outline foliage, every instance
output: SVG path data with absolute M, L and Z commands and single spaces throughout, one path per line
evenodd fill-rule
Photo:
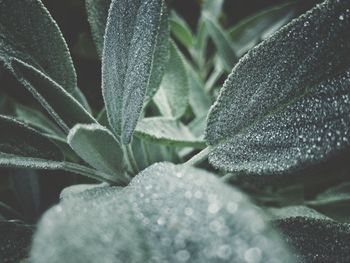
M 77 78 L 68 47 L 56 23 L 40 0 L 0 0 L 0 77 L 9 76 L 25 94 L 30 94 L 38 103 L 23 103 L 4 88 L 0 102 L 0 165 L 13 170 L 12 189 L 23 189 L 23 181 L 36 186 L 34 175 L 19 169 L 60 170 L 90 178 L 92 184 L 77 184 L 63 190 L 60 203 L 45 213 L 37 226 L 29 255 L 28 250 L 32 228 L 25 223 L 8 219 L 27 220 L 8 205 L 0 202 L 0 227 L 5 235 L 0 238 L 0 256 L 11 263 L 29 256 L 32 262 L 348 262 L 350 233 L 348 158 L 350 147 L 350 36 L 350 3 L 346 0 L 327 0 L 291 21 L 297 14 L 296 2 L 287 3 L 261 11 L 230 28 L 224 27 L 224 0 L 202 1 L 196 31 L 164 0 L 85 0 L 86 13 L 91 29 L 91 38 L 80 38 L 80 45 L 92 38 L 96 47 L 92 54 L 85 56 L 82 47 L 74 47 L 76 53 L 102 64 L 101 90 L 104 104 L 102 108 L 90 105 L 77 84 Z M 25 195 L 17 194 L 30 207 L 39 199 L 38 187 L 29 188 Z M 1 255 L 8 244 L 14 249 Z M 20 181 L 19 172 L 28 179 Z

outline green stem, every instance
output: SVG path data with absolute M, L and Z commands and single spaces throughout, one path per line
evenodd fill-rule
M 195 155 L 190 159 L 183 164 L 188 165 L 195 166 L 201 163 L 206 160 L 210 151 L 210 147 L 207 147 Z
M 139 169 L 136 161 L 134 156 L 131 144 L 127 144 L 125 148 L 128 160 L 131 166 L 131 168 L 135 176 L 139 171 Z

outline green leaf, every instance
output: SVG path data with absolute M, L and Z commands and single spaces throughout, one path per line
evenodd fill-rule
M 85 0 L 85 5 L 88 18 L 88 21 L 90 25 L 93 39 L 95 43 L 99 56 L 102 57 L 103 48 L 104 40 L 104 36 L 106 24 L 107 22 L 108 12 L 111 2 L 111 0 Z
M 19 0 L 1 0 L 0 21 L 0 59 L 6 68 L 12 69 L 11 60 L 15 58 L 24 62 L 32 67 L 55 82 L 73 96 L 89 110 L 85 97 L 77 87 L 75 70 L 67 46 L 57 25 L 43 4 L 38 0 L 27 1 Z
M 28 168 L 35 169 L 64 170 L 93 178 L 97 180 L 125 184 L 124 181 L 109 175 L 103 172 L 93 170 L 87 167 L 76 164 L 63 161 L 63 155 L 58 146 L 52 142 L 45 136 L 24 124 L 11 118 L 0 115 L 0 166 L 5 167 Z
M 62 129 L 68 134 L 69 129 L 77 123 L 91 123 L 96 121 L 74 97 L 67 92 L 53 80 L 31 66 L 20 60 L 14 59 L 11 62 L 13 73 L 29 92 L 31 92 L 33 95 L 47 111 Z
M 18 104 L 15 105 L 15 109 L 16 119 L 17 119 L 40 131 L 44 133 L 55 135 L 59 137 L 64 138 L 65 136 L 61 129 L 60 129 L 53 123 L 42 113 L 38 111 L 22 105 Z
M 119 142 L 109 130 L 97 124 L 76 124 L 71 130 L 67 138 L 69 144 L 80 157 L 96 169 L 115 176 L 118 177 L 124 177 L 125 163 L 123 155 L 123 151 Z
M 180 118 L 185 112 L 187 108 L 188 104 L 189 89 L 188 84 L 188 78 L 187 73 L 182 55 L 176 46 L 175 42 L 171 42 L 170 49 L 170 57 L 167 65 L 166 70 L 159 89 L 155 95 L 153 99 L 159 110 L 163 116 L 167 117 Z
M 20 262 L 28 257 L 33 232 L 33 228 L 30 226 L 18 221 L 0 221 L 0 257 L 2 262 Z
M 174 11 L 172 11 L 171 16 L 169 20 L 170 27 L 172 32 L 176 39 L 188 49 L 192 47 L 193 43 L 193 37 L 192 32 L 190 28 L 184 19 L 183 19 Z
M 189 93 L 189 103 L 192 109 L 192 110 L 197 117 L 202 116 L 207 114 L 211 105 L 212 104 L 211 99 L 204 89 L 204 85 L 197 73 L 187 61 L 185 61 L 186 68 L 188 73 Z
M 135 177 L 128 187 L 123 189 L 111 187 L 98 187 L 67 198 L 44 215 L 34 239 L 31 252 L 31 260 L 36 263 L 47 262 L 100 262 L 102 257 L 105 262 L 185 262 L 255 262 L 269 262 L 276 261 L 291 262 L 288 252 L 279 238 L 264 220 L 264 216 L 259 209 L 252 205 L 242 193 L 224 184 L 213 175 L 207 172 L 187 166 L 178 166 L 168 163 L 158 163 L 148 168 Z
M 121 136 L 121 140 L 123 144 L 129 143 L 133 132 L 138 120 L 143 106 L 155 93 L 158 88 L 164 73 L 165 67 L 168 60 L 169 33 L 167 9 L 164 0 L 148 0 L 144 1 L 136 0 L 116 0 L 112 2 L 107 22 L 102 62 L 102 89 L 108 117 L 110 123 L 113 130 L 116 134 Z
M 243 20 L 229 30 L 229 34 L 231 38 L 234 50 L 238 56 L 240 56 L 260 42 L 262 40 L 268 37 L 275 31 L 287 23 L 293 18 L 295 6 L 294 2 L 285 4 L 266 9 L 258 13 Z
M 350 76 L 350 57 L 346 54 L 350 52 L 350 35 L 343 33 L 350 30 L 350 14 L 343 11 L 349 7 L 347 1 L 335 1 L 331 0 L 319 5 L 286 26 L 243 57 L 226 81 L 217 100 L 209 113 L 207 122 L 206 139 L 212 149 L 208 160 L 216 167 L 226 171 L 254 174 L 280 174 L 294 171 L 326 160 L 349 148 L 350 104 L 349 82 Z M 334 25 L 331 31 L 326 29 L 330 24 Z
M 211 16 L 216 20 L 217 20 L 222 10 L 223 4 L 224 4 L 224 0 L 204 0 L 203 3 L 202 8 L 202 12 L 205 12 L 210 13 Z
M 48 160 L 59 161 L 63 160 L 63 155 L 57 146 L 48 139 L 33 129 L 9 117 L 1 116 L 0 114 L 0 161 L 3 154 L 12 155 L 23 157 L 39 158 Z M 2 160 L 0 162 L 2 165 Z
M 331 219 L 311 208 L 305 206 L 297 205 L 295 206 L 290 206 L 279 208 L 271 208 L 267 210 L 271 213 L 273 221 L 274 220 L 279 220 L 291 218 L 304 217 L 312 218 L 317 219 L 326 219 L 330 220 Z
M 313 200 L 307 201 L 307 205 L 312 207 L 332 218 L 338 221 L 350 223 L 350 213 L 349 209 L 350 201 L 350 183 L 347 182 L 333 187 L 317 195 Z
M 293 250 L 297 262 L 349 262 L 350 258 L 350 224 L 341 224 L 331 220 L 306 217 L 292 217 L 274 221 L 274 225 L 278 228 L 283 235 L 285 241 Z
M 160 144 L 170 145 L 182 147 L 186 147 L 186 146 L 198 148 L 205 148 L 206 146 L 204 141 L 195 137 L 188 128 L 179 121 L 174 119 L 161 117 L 154 117 L 150 118 L 147 118 L 140 120 L 135 130 L 135 135 L 140 138 L 147 140 L 153 141 Z
M 206 28 L 210 36 L 216 47 L 218 54 L 222 60 L 227 71 L 231 71 L 232 68 L 237 61 L 237 57 L 233 48 L 232 45 L 231 41 L 228 35 L 215 20 L 209 13 L 203 13 L 203 17 Z

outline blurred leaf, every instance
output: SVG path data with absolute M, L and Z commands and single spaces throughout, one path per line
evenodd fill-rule
M 229 34 L 231 38 L 233 47 L 237 55 L 241 56 L 247 51 L 259 43 L 259 42 L 268 37 L 275 31 L 276 31 L 281 27 L 289 22 L 293 18 L 295 6 L 294 2 L 289 3 L 269 8 L 258 13 L 243 20 L 229 30 Z
M 224 64 L 226 71 L 230 72 L 232 68 L 237 61 L 237 57 L 233 48 L 232 45 L 231 41 L 228 35 L 221 27 L 213 18 L 210 14 L 211 13 L 204 13 L 203 15 L 204 23 L 205 21 L 207 31 L 215 45 L 218 53 Z
M 12 70 L 12 65 L 11 61 L 15 58 L 22 61 L 29 66 L 52 80 L 74 97 L 88 109 L 89 107 L 85 98 L 81 92 L 77 87 L 76 80 L 76 75 L 70 54 L 67 46 L 57 25 L 47 10 L 39 0 L 26 1 L 20 0 L 2 0 L 0 12 L 0 59 L 6 68 Z
M 211 16 L 216 20 L 217 20 L 222 10 L 223 4 L 224 4 L 224 0 L 203 0 L 202 8 L 202 12 L 205 12 L 210 13 Z
M 164 0 L 149 0 L 145 1 L 135 0 L 119 0 L 112 2 L 107 22 L 102 63 L 102 89 L 109 121 L 113 130 L 116 134 L 121 136 L 121 140 L 123 144 L 128 144 L 138 121 L 143 105 L 154 95 L 158 88 L 163 76 L 168 57 L 169 34 L 168 27 L 168 18 L 166 6 Z
M 36 172 L 32 170 L 13 169 L 12 173 L 10 174 L 11 186 L 12 190 L 15 194 L 21 209 L 22 213 L 26 219 L 31 220 L 36 219 L 39 215 L 41 202 L 40 197 L 40 192 L 38 176 Z
M 350 223 L 350 212 L 349 208 L 350 202 L 350 183 L 346 182 L 331 188 L 317 195 L 314 199 L 307 202 L 307 205 L 312 207 L 320 211 L 325 214 L 334 219 L 342 222 L 346 222 Z
M 109 185 L 105 183 L 101 183 L 99 184 L 82 184 L 72 185 L 65 188 L 64 188 L 60 194 L 60 199 L 67 199 L 88 190 L 94 189 L 100 187 L 105 187 Z
M 192 32 L 190 28 L 184 19 L 179 16 L 175 11 L 172 11 L 169 21 L 170 25 L 171 31 L 178 41 L 182 44 L 188 49 L 192 47 L 193 43 L 193 37 Z
M 125 169 L 125 161 L 123 155 L 123 151 L 119 142 L 109 130 L 97 124 L 88 124 L 90 125 L 76 124 L 71 130 L 67 139 L 69 144 L 80 157 L 96 169 L 123 179 Z
M 206 145 L 204 141 L 197 138 L 192 134 L 188 128 L 179 121 L 170 118 L 158 117 L 151 118 L 146 118 L 139 121 L 138 125 L 135 130 L 135 135 L 145 140 L 149 140 L 161 144 L 183 147 L 187 146 L 191 147 L 200 148 L 205 148 Z
M 47 212 L 40 223 L 32 245 L 31 260 L 37 263 L 45 262 L 98 262 L 102 259 L 107 262 L 176 262 L 188 260 L 193 263 L 206 262 L 240 262 L 258 259 L 262 262 L 279 261 L 282 257 L 284 262 L 293 262 L 280 239 L 264 220 L 261 211 L 251 204 L 243 194 L 233 188 L 225 185 L 213 175 L 207 172 L 187 166 L 178 166 L 168 163 L 159 163 L 148 168 L 135 177 L 129 186 L 121 190 L 113 187 L 99 187 L 85 191 L 62 201 L 59 205 Z M 176 236 L 176 242 L 167 242 L 164 240 L 173 241 Z
M 185 63 L 188 75 L 189 89 L 189 103 L 192 109 L 192 110 L 197 117 L 200 116 L 205 115 L 207 114 L 212 103 L 211 104 L 211 99 L 204 89 L 204 85 L 199 77 L 196 72 L 189 63 L 185 61 L 187 63 Z
M 188 105 L 189 86 L 188 85 L 188 77 L 184 63 L 184 59 L 182 56 L 175 43 L 171 42 L 170 49 L 170 57 L 167 65 L 166 70 L 159 89 L 155 95 L 153 99 L 163 116 L 167 117 L 180 118 L 184 113 Z
M 226 82 L 208 116 L 206 138 L 212 149 L 208 160 L 216 167 L 226 171 L 259 174 L 279 175 L 319 163 L 339 154 L 349 148 L 350 104 L 349 84 L 350 74 L 350 57 L 346 55 L 350 52 L 350 34 L 343 34 L 350 29 L 350 14 L 342 14 L 348 6 L 347 1 L 326 1 L 284 27 L 272 37 L 247 54 L 236 66 Z M 330 24 L 334 25 L 331 32 L 326 27 Z
M 17 78 L 24 86 L 40 103 L 48 112 L 61 128 L 68 134 L 69 129 L 77 123 L 91 123 L 96 121 L 73 97 L 54 81 L 21 60 L 15 59 L 11 61 L 11 65 L 13 72 Z
M 275 220 L 274 224 L 284 236 L 285 242 L 292 248 L 298 263 L 299 262 L 315 262 L 319 263 L 338 262 L 350 262 L 350 224 L 340 224 L 331 220 L 305 217 L 292 217 L 279 220 Z
M 31 240 L 33 232 L 33 228 L 21 222 L 13 221 L 0 221 L 0 256 L 1 262 L 19 262 L 27 257 L 30 249 Z
M 89 23 L 91 28 L 92 35 L 99 55 L 101 58 L 102 56 L 104 40 L 105 29 L 107 21 L 108 13 L 109 8 L 111 3 L 111 0 L 85 0 L 86 10 L 88 18 Z

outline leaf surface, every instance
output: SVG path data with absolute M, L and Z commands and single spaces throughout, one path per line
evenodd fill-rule
M 109 130 L 97 124 L 76 124 L 71 130 L 67 138 L 68 142 L 75 152 L 85 161 L 95 168 L 108 174 L 115 174 L 115 176 L 123 176 L 125 163 L 123 155 L 123 151 L 119 142 Z
M 112 2 L 107 22 L 102 62 L 102 89 L 108 117 L 110 123 L 113 130 L 116 134 L 121 136 L 121 140 L 123 144 L 128 144 L 138 120 L 144 103 L 152 97 L 158 88 L 163 76 L 168 57 L 169 34 L 167 9 L 164 0 L 148 0 L 144 1 L 136 0 L 116 0 Z
M 343 33 L 350 30 L 350 13 L 346 11 L 350 8 L 349 1 L 328 0 L 319 5 L 284 27 L 270 38 L 252 50 L 239 61 L 226 81 L 223 88 L 208 117 L 206 135 L 207 143 L 213 147 L 208 159 L 214 166 L 227 171 L 254 174 L 280 174 L 294 171 L 323 161 L 349 148 L 350 104 L 350 59 L 348 55 L 350 50 L 350 35 Z M 326 28 L 332 24 L 332 31 Z
M 0 21 L 0 60 L 5 66 L 11 70 L 11 60 L 15 58 L 24 62 L 54 81 L 74 97 L 88 109 L 89 109 L 85 98 L 81 92 L 77 87 L 75 70 L 69 52 L 68 48 L 56 23 L 52 18 L 47 10 L 39 0 L 1 0 Z
M 108 13 L 111 2 L 111 0 L 85 0 L 85 6 L 88 18 L 88 21 L 90 25 L 93 39 L 95 43 L 99 56 L 102 57 L 103 48 L 104 40 L 105 29 L 107 21 Z
M 260 210 L 248 202 L 245 196 L 238 191 L 224 184 L 210 173 L 187 166 L 178 166 L 167 163 L 159 163 L 148 168 L 135 177 L 129 186 L 123 189 L 111 187 L 99 187 L 71 196 L 49 211 L 42 220 L 35 235 L 31 253 L 31 260 L 38 263 L 50 261 L 51 263 L 62 262 L 97 262 L 102 258 L 107 262 L 180 262 L 186 260 L 192 262 L 242 262 L 257 258 L 262 262 L 274 261 L 279 262 L 291 262 L 289 255 L 278 237 L 264 221 Z

